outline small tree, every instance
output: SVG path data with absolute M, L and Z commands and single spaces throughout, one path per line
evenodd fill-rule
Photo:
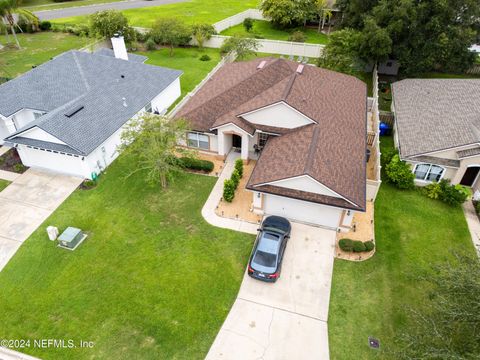
M 243 22 L 243 26 L 246 31 L 249 32 L 253 29 L 254 21 L 252 18 L 245 18 Z
M 232 179 L 228 179 L 224 181 L 223 197 L 226 202 L 232 202 L 235 195 L 235 185 L 233 180 Z
M 258 41 L 255 39 L 242 37 L 238 35 L 229 38 L 225 40 L 220 49 L 220 53 L 228 53 L 232 51 L 235 51 L 239 59 L 243 59 L 250 55 L 255 55 L 259 45 Z
M 136 34 L 134 29 L 129 26 L 127 18 L 120 12 L 115 10 L 104 10 L 92 14 L 89 19 L 90 23 L 90 31 L 92 35 L 104 38 L 109 39 L 116 33 L 121 33 L 124 37 L 125 43 L 130 44 L 136 40 Z
M 161 44 L 169 46 L 170 50 L 169 55 L 173 56 L 174 47 L 182 45 L 186 45 L 190 42 L 192 35 L 192 29 L 180 20 L 176 18 L 161 18 L 156 21 L 151 31 L 151 35 L 157 44 Z
M 215 29 L 212 25 L 204 23 L 205 24 L 197 24 L 193 25 L 192 30 L 192 34 L 197 43 L 200 48 L 203 48 L 203 45 L 204 41 L 208 40 L 216 33 Z
M 409 165 L 405 162 L 401 160 L 398 154 L 393 156 L 390 162 L 386 167 L 386 174 L 389 181 L 401 189 L 410 189 L 414 188 L 414 180 L 415 176 L 412 172 Z
M 145 171 L 147 182 L 153 185 L 160 184 L 162 188 L 166 188 L 176 171 L 182 169 L 183 165 L 181 161 L 176 155 L 180 154 L 192 156 L 187 150 L 177 147 L 179 140 L 183 138 L 188 129 L 186 121 L 181 119 L 172 121 L 164 117 L 148 113 L 136 119 L 131 120 L 122 134 L 122 143 L 119 148 L 120 151 L 132 160 L 135 164 L 127 177 L 132 175 L 140 171 Z
M 289 36 L 288 40 L 294 42 L 298 42 L 302 43 L 306 41 L 306 39 L 305 34 L 301 31 L 295 31 Z
M 337 71 L 349 74 L 355 74 L 357 65 L 359 61 L 358 52 L 358 42 L 361 35 L 359 32 L 351 29 L 345 29 L 334 32 L 330 37 L 330 40 L 323 50 L 318 61 L 318 66 Z
M 240 181 L 241 176 L 240 175 L 237 169 L 234 169 L 231 176 L 231 180 L 233 181 L 235 188 L 236 189 L 237 189 Z

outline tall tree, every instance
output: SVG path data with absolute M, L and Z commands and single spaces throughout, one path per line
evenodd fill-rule
M 260 6 L 261 11 L 265 17 L 270 18 L 273 23 L 279 27 L 284 28 L 294 27 L 300 25 L 304 25 L 310 19 L 316 16 L 316 0 L 263 0 Z
M 5 24 L 7 28 L 7 35 L 8 33 L 8 28 L 9 28 L 15 40 L 18 49 L 22 48 L 21 47 L 16 34 L 15 27 L 18 27 L 14 15 L 20 16 L 27 21 L 31 23 L 34 27 L 38 27 L 39 22 L 37 17 L 31 12 L 27 10 L 20 7 L 21 3 L 21 0 L 0 0 L 0 17 Z
M 428 307 L 421 311 L 411 311 L 409 321 L 410 325 L 407 331 L 400 338 L 398 347 L 400 351 L 394 355 L 396 359 L 448 359 L 463 360 L 480 358 L 480 263 L 477 257 L 461 255 L 456 257 L 455 261 L 434 268 L 432 274 L 425 278 L 426 286 L 431 289 L 428 298 L 424 300 Z
M 159 18 L 155 23 L 152 29 L 150 34 L 154 41 L 158 44 L 168 45 L 170 48 L 170 56 L 174 55 L 173 54 L 174 47 L 181 45 L 186 45 L 190 42 L 192 35 L 192 29 L 180 20 L 176 18 Z
M 181 119 L 173 121 L 165 117 L 148 113 L 146 113 L 142 116 L 131 120 L 127 125 L 122 135 L 122 143 L 118 149 L 133 161 L 131 162 L 137 164 L 131 168 L 133 169 L 126 177 L 130 176 L 140 171 L 146 171 L 146 181 L 153 185 L 160 184 L 161 188 L 166 188 L 176 172 L 182 169 L 183 165 L 176 155 L 188 153 L 191 156 L 190 152 L 177 146 L 180 140 L 184 138 L 188 129 L 187 122 Z
M 128 19 L 120 11 L 112 10 L 103 10 L 90 15 L 89 20 L 91 33 L 102 38 L 110 39 L 115 33 L 121 33 L 124 37 L 125 43 L 130 44 L 136 40 L 135 30 L 128 24 Z

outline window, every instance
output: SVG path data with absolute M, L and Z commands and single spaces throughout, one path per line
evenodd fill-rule
M 187 142 L 188 146 L 202 149 L 209 150 L 209 140 L 208 136 L 203 134 L 191 132 L 187 133 Z
M 145 112 L 152 113 L 152 106 L 150 102 L 149 105 L 148 103 L 145 107 Z
M 265 145 L 269 137 L 269 135 L 265 133 L 258 133 L 258 146 L 261 148 L 263 148 Z
M 436 165 L 430 164 L 417 164 L 415 167 L 414 172 L 416 179 L 424 181 L 428 181 L 431 182 L 433 181 L 438 182 L 441 178 L 445 170 L 444 168 Z

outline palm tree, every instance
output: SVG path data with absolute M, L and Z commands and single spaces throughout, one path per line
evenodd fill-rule
M 328 2 L 325 0 L 316 0 L 316 6 L 317 12 L 319 16 L 319 22 L 318 31 L 319 33 L 322 31 L 320 30 L 324 28 L 325 21 L 330 19 L 332 17 L 332 13 L 330 9 L 328 7 Z
M 6 27 L 7 27 L 6 31 L 8 36 L 8 28 L 9 28 L 15 39 L 16 44 L 19 49 L 21 48 L 20 44 L 16 35 L 15 27 L 19 27 L 17 26 L 14 14 L 25 19 L 29 22 L 36 27 L 38 26 L 38 19 L 33 13 L 28 10 L 20 8 L 21 0 L 0 0 L 0 17 L 3 21 Z

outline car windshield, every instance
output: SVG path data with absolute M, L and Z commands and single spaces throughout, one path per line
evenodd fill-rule
M 277 259 L 280 243 L 280 239 L 278 235 L 270 233 L 264 232 L 259 240 L 258 246 L 252 261 L 252 266 L 255 270 L 268 273 L 272 273 L 275 272 Z

